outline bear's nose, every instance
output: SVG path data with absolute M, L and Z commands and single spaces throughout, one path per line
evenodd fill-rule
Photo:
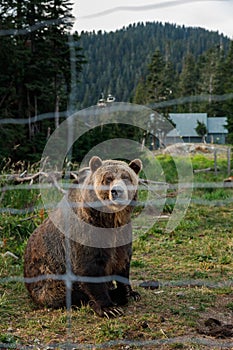
M 117 186 L 113 186 L 111 190 L 112 199 L 115 200 L 122 197 L 124 193 L 124 188 L 122 186 L 116 185 Z

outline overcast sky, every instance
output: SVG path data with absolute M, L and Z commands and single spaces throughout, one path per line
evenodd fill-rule
M 97 1 L 91 0 L 74 0 L 74 14 L 76 18 L 74 29 L 80 32 L 83 30 L 87 31 L 98 30 L 103 30 L 107 31 L 119 29 L 132 23 L 151 21 L 159 21 L 179 24 L 189 26 L 201 27 L 223 33 L 233 39 L 233 0 L 153 0 L 101 0 Z

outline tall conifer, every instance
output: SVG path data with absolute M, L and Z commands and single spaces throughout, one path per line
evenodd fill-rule
M 70 42 L 72 46 L 72 60 L 76 61 L 72 64 L 72 68 L 76 68 L 77 74 L 81 69 L 82 59 L 78 42 L 79 38 L 77 34 L 73 35 L 73 40 L 69 40 L 73 21 L 71 13 L 72 7 L 69 0 L 27 0 L 23 1 L 19 0 L 4 1 L 0 4 L 1 29 L 6 30 L 1 32 L 0 41 L 1 46 L 0 59 L 0 93 L 0 118 L 10 117 L 15 118 L 28 118 L 28 126 L 20 128 L 14 142 L 7 144 L 8 151 L 14 148 L 15 144 L 19 144 L 16 151 L 17 155 L 10 155 L 15 159 L 27 153 L 31 154 L 42 150 L 46 140 L 48 125 L 54 130 L 54 125 L 49 122 L 38 123 L 32 118 L 44 113 L 53 113 L 59 117 L 59 111 L 66 111 L 69 100 L 69 95 L 71 91 L 71 66 Z M 7 129 L 0 128 L 0 138 L 11 127 L 7 125 Z M 56 127 L 59 123 L 59 119 L 56 119 Z M 6 68 L 2 62 L 7 62 Z

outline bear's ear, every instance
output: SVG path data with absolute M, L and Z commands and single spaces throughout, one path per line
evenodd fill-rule
M 142 163 L 140 159 L 136 159 L 132 161 L 131 161 L 129 165 L 129 166 L 137 175 L 142 169 Z
M 99 157 L 95 156 L 93 156 L 90 161 L 89 164 L 91 171 L 94 172 L 102 165 L 102 161 Z

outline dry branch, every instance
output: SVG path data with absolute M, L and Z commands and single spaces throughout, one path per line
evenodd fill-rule
M 196 173 L 207 172 L 215 171 L 216 169 L 209 167 L 208 168 L 200 169 L 196 169 L 192 172 Z M 219 169 L 217 166 L 217 171 L 219 171 Z

